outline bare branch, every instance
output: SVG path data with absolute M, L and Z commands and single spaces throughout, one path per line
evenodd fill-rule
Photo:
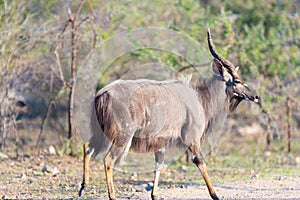
M 77 28 L 81 26 L 82 23 L 86 21 L 90 21 L 90 17 L 85 17 L 84 19 L 80 20 L 80 21 L 77 26 Z
M 42 117 L 42 121 L 40 129 L 40 133 L 38 137 L 36 145 L 37 151 L 38 154 L 40 149 L 40 144 L 42 137 L 42 136 L 44 132 L 44 128 L 46 120 L 48 117 L 50 113 L 51 109 L 53 103 L 55 98 L 54 98 L 50 100 L 47 106 L 47 110 L 43 118 Z
M 67 28 L 70 22 L 70 20 L 67 20 L 65 23 L 61 33 L 61 41 L 62 39 L 61 43 L 63 49 L 64 47 L 64 35 Z
M 292 119 L 291 104 L 292 100 L 288 97 L 286 99 L 286 109 L 287 125 L 287 131 L 286 129 L 288 143 L 287 146 L 287 153 L 290 153 L 291 151 L 291 117 Z
M 267 147 L 266 145 L 267 150 L 269 150 L 271 146 L 272 137 L 271 132 L 271 123 L 274 119 L 273 118 L 270 114 L 269 112 L 261 102 L 260 100 L 257 104 L 260 108 L 261 112 L 265 114 L 267 117 L 267 130 L 266 141 Z
M 72 127 L 73 116 L 74 96 L 75 89 L 74 84 L 74 83 L 76 79 L 76 67 L 77 55 L 78 47 L 76 46 L 77 40 L 77 28 L 76 21 L 82 8 L 84 1 L 85 0 L 81 0 L 81 1 L 77 9 L 75 16 L 72 18 L 70 18 L 71 26 L 72 24 L 71 43 L 72 48 L 71 57 L 71 76 L 69 88 L 69 101 L 68 118 L 69 132 L 68 137 L 69 139 L 72 137 L 73 125 Z
M 96 32 L 94 26 L 93 19 L 94 21 L 94 14 L 92 8 L 91 2 L 89 0 L 87 1 L 92 17 L 87 17 L 83 19 L 78 22 L 78 18 L 82 9 L 83 5 L 86 1 L 87 0 L 81 0 L 74 14 L 72 12 L 70 4 L 70 0 L 66 0 L 66 4 L 67 12 L 69 18 L 65 23 L 62 28 L 61 37 L 62 41 L 61 42 L 63 48 L 64 46 L 64 36 L 66 31 L 69 26 L 70 23 L 71 25 L 71 67 L 70 65 L 71 73 L 71 77 L 69 81 L 68 82 L 69 93 L 68 112 L 68 123 L 69 131 L 68 138 L 71 138 L 73 129 L 72 126 L 73 117 L 73 113 L 74 91 L 75 93 L 74 83 L 76 79 L 76 69 L 78 47 L 81 45 L 78 45 L 79 41 L 78 34 L 77 30 L 83 22 L 87 21 L 91 24 L 93 31 L 93 37 L 94 39 L 93 44 L 93 48 L 95 47 L 96 39 Z M 63 89 L 67 85 L 64 74 L 63 74 L 58 53 L 56 47 L 55 53 L 57 60 L 57 62 L 59 67 L 59 71 L 61 79 L 64 85 Z
M 89 21 L 90 23 L 92 28 L 93 34 L 93 47 L 94 49 L 96 44 L 97 38 L 97 36 L 96 31 L 94 25 L 94 21 L 95 17 L 92 7 L 90 0 L 87 0 L 87 2 L 89 7 L 90 13 L 91 11 L 92 19 L 91 17 Z
M 72 15 L 72 11 L 70 7 L 70 0 L 66 0 L 66 7 L 68 16 L 70 19 Z
M 58 51 L 57 52 L 58 48 L 57 46 L 54 52 L 55 54 L 58 67 L 60 78 L 61 79 L 63 83 L 63 87 L 66 87 L 66 81 L 63 73 L 62 66 L 60 61 L 60 57 Z
M 77 17 L 78 17 L 83 5 L 85 1 L 86 0 L 81 0 L 81 1 L 77 9 L 75 16 L 74 15 L 73 19 L 71 19 L 73 23 L 75 23 L 77 19 Z M 75 29 L 78 27 L 74 26 Z

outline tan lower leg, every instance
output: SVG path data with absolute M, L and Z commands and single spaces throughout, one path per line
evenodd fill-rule
M 155 199 L 155 198 L 157 195 L 158 185 L 160 173 L 160 170 L 156 170 L 155 173 L 155 175 L 153 187 L 151 194 L 151 198 L 154 199 Z
M 197 165 L 197 166 L 203 177 L 205 181 L 211 197 L 214 199 L 218 199 L 218 198 L 214 189 L 211 182 L 209 177 L 208 174 L 206 166 L 206 165 L 204 162 Z
M 83 191 L 88 183 L 89 183 L 89 166 L 90 156 L 92 156 L 88 153 L 90 153 L 88 149 L 89 143 L 90 142 L 88 142 L 83 145 L 84 156 L 83 159 L 83 179 L 79 193 L 79 196 L 81 196 Z
M 84 160 L 83 169 L 84 173 L 83 175 L 83 179 L 87 185 L 88 183 L 89 185 L 89 167 L 90 157 L 88 147 L 89 143 L 88 142 L 84 144 Z
M 115 193 L 113 183 L 113 161 L 110 156 L 110 154 L 107 154 L 104 160 L 104 165 L 106 177 L 106 179 L 108 190 L 108 194 L 110 199 L 115 199 L 116 197 L 115 198 Z

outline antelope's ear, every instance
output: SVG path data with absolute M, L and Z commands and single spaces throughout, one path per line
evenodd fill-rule
M 217 75 L 221 75 L 220 76 L 224 77 L 224 67 L 220 61 L 215 58 L 214 59 L 212 64 L 212 68 L 213 72 Z
M 212 66 L 213 72 L 217 75 L 222 76 L 224 81 L 229 82 L 227 81 L 231 81 L 233 80 L 232 76 L 231 76 L 223 65 L 219 60 L 215 59 L 214 60 L 212 64 Z

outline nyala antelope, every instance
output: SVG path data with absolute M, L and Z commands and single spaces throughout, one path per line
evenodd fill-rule
M 230 62 L 217 53 L 214 47 L 209 28 L 207 34 L 208 47 L 210 52 L 213 57 L 212 66 L 213 75 L 209 80 L 204 80 L 193 86 L 186 82 L 175 80 L 168 81 L 138 80 L 117 80 L 108 85 L 97 92 L 93 104 L 93 114 L 91 120 L 92 123 L 97 122 L 102 131 L 94 131 L 90 141 L 84 145 L 84 173 L 82 186 L 79 193 L 80 196 L 89 180 L 88 173 L 88 167 L 91 154 L 96 155 L 104 149 L 109 149 L 104 159 L 104 165 L 109 199 L 116 199 L 113 181 L 113 170 L 114 166 L 129 150 L 140 153 L 147 152 L 154 152 L 156 164 L 153 188 L 151 194 L 151 199 L 158 199 L 158 186 L 160 171 L 164 163 L 164 152 L 166 147 L 174 144 L 186 147 L 192 155 L 192 161 L 199 170 L 205 181 L 210 195 L 212 199 L 219 199 L 210 180 L 201 150 L 201 145 L 204 140 L 204 136 L 211 130 L 223 123 L 228 114 L 236 109 L 241 101 L 246 100 L 254 102 L 258 102 L 259 98 L 256 92 L 245 83 L 237 72 L 237 68 Z

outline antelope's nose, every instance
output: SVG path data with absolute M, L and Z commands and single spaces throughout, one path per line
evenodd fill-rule
M 260 98 L 258 98 L 260 97 L 256 95 L 254 99 L 254 102 L 258 103 Z

